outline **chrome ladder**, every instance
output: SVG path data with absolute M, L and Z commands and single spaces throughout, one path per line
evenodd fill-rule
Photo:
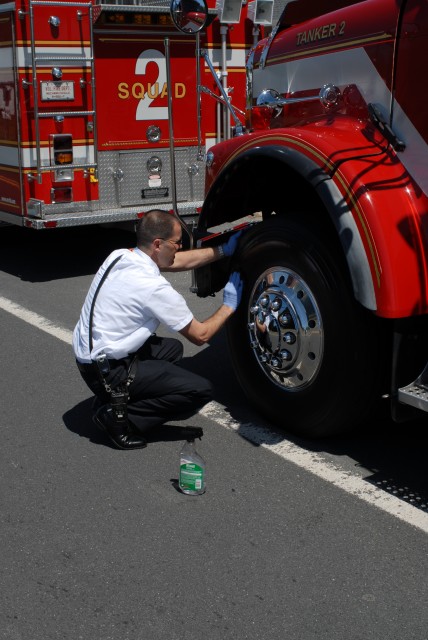
M 29 7 L 29 14 L 31 38 L 31 44 L 32 84 L 23 79 L 23 87 L 33 86 L 34 113 L 34 121 L 36 144 L 36 155 L 37 175 L 29 174 L 29 179 L 37 179 L 41 184 L 43 172 L 58 170 L 58 165 L 42 164 L 40 147 L 41 141 L 39 121 L 43 118 L 53 118 L 59 121 L 69 117 L 92 117 L 93 137 L 93 153 L 94 163 L 74 163 L 66 165 L 68 170 L 79 169 L 92 169 L 96 176 L 98 164 L 98 154 L 95 93 L 94 53 L 93 32 L 92 28 L 93 20 L 93 7 L 91 3 L 73 2 L 55 2 L 47 0 L 30 0 Z M 37 72 L 42 65 L 46 68 L 46 63 L 57 64 L 79 62 L 90 63 L 91 81 L 90 79 L 92 111 L 74 111 L 58 110 L 47 112 L 39 112 L 39 92 Z M 90 40 L 90 55 L 86 57 L 84 43 L 82 39 L 82 55 L 62 55 L 58 53 L 43 53 L 37 50 L 41 47 L 36 46 L 36 34 L 34 14 L 34 10 L 36 6 L 65 7 L 76 7 L 76 20 L 83 20 L 85 16 L 82 10 L 87 10 L 86 16 L 90 22 L 89 26 Z M 51 16 L 49 20 L 53 27 L 58 26 L 59 22 L 55 16 Z M 79 84 L 87 83 L 82 77 Z

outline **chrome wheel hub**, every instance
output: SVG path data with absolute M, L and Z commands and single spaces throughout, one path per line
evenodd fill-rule
M 250 296 L 248 314 L 248 327 L 251 346 L 258 362 L 266 375 L 276 384 L 290 390 L 303 388 L 311 382 L 320 368 L 323 354 L 323 333 L 321 316 L 314 297 L 306 283 L 295 273 L 282 267 L 273 267 L 263 273 L 257 281 Z

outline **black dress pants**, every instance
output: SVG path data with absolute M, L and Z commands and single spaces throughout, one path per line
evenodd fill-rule
M 143 434 L 155 427 L 169 421 L 186 419 L 194 414 L 212 399 L 213 391 L 211 383 L 203 377 L 188 371 L 177 365 L 183 356 L 183 344 L 175 338 L 163 338 L 153 335 L 136 354 L 136 363 L 133 367 L 135 377 L 129 388 L 128 417 L 139 433 Z M 111 399 L 100 381 L 96 365 L 83 365 L 78 363 L 79 370 L 88 387 L 104 403 Z M 121 360 L 109 360 L 110 371 L 104 378 L 113 389 L 126 380 L 133 357 L 130 356 Z

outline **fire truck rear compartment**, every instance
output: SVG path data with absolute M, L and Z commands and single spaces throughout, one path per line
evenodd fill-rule
M 146 152 L 142 151 L 105 152 L 99 154 L 99 173 L 100 207 L 118 206 L 122 207 L 135 206 L 147 206 L 152 204 L 156 206 L 171 202 L 172 186 L 169 150 L 152 150 Z M 194 176 L 191 169 L 194 163 L 195 155 L 194 149 L 177 149 L 175 153 L 175 159 L 177 170 L 176 183 L 177 199 L 178 203 L 189 201 L 202 200 L 203 190 L 203 171 L 199 170 Z M 158 178 L 151 174 L 147 163 L 156 158 L 163 164 Z

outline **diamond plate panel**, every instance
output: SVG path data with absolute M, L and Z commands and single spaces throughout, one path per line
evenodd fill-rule
M 158 206 L 169 209 L 172 204 L 172 191 L 170 157 L 169 149 L 154 150 L 107 152 L 99 154 L 99 179 L 100 207 Z M 186 203 L 203 200 L 204 176 L 204 163 L 196 161 L 196 148 L 176 150 L 175 157 L 177 203 Z M 159 179 L 151 177 L 146 163 L 155 156 L 161 160 L 162 166 Z M 195 176 L 195 167 L 198 171 Z

